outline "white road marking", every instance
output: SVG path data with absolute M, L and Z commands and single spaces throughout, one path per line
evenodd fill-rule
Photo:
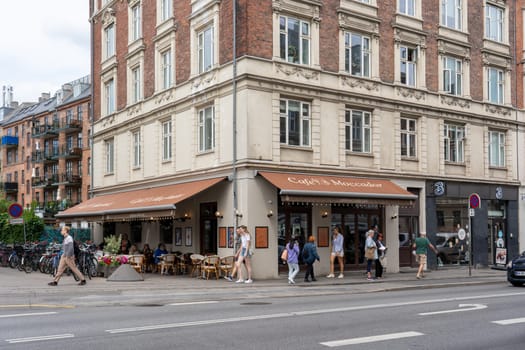
M 0 315 L 0 318 L 20 317 L 35 316 L 43 316 L 48 315 L 57 314 L 57 312 L 43 312 L 39 313 L 30 313 L 16 314 L 12 314 Z
M 211 304 L 218 303 L 218 301 L 201 301 L 199 302 L 191 302 L 177 303 L 167 304 L 170 306 L 177 306 L 194 305 L 207 304 Z
M 408 332 L 403 332 L 372 336 L 355 338 L 340 340 L 323 342 L 319 344 L 329 347 L 335 347 L 368 343 L 406 338 L 420 336 L 424 335 L 423 333 L 410 331 Z
M 16 343 L 33 342 L 37 341 L 52 340 L 61 339 L 72 338 L 75 336 L 72 334 L 61 334 L 57 335 L 41 336 L 36 337 L 18 338 L 10 339 L 6 339 L 6 342 L 13 344 Z
M 460 309 L 445 310 L 432 312 L 420 313 L 417 315 L 425 316 L 430 315 L 434 315 L 450 313 L 461 312 L 468 311 L 481 310 L 487 308 L 487 306 L 482 304 L 459 304 L 458 306 Z
M 493 321 L 491 322 L 500 325 L 510 325 L 520 323 L 525 323 L 525 318 L 517 318 L 515 319 L 509 319 L 505 320 Z
M 193 326 L 205 325 L 217 323 L 229 323 L 263 319 L 282 318 L 300 316 L 322 314 L 343 312 L 365 310 L 378 309 L 390 307 L 397 307 L 413 305 L 422 305 L 426 304 L 448 302 L 477 299 L 498 298 L 510 296 L 525 296 L 525 292 L 517 292 L 513 293 L 509 293 L 466 296 L 461 297 L 402 302 L 383 304 L 364 305 L 340 308 L 312 310 L 301 311 L 285 313 L 270 314 L 255 316 L 240 317 L 224 319 L 217 319 L 177 323 L 146 326 L 141 326 L 126 328 L 104 330 L 111 334 L 163 329 L 175 328 Z

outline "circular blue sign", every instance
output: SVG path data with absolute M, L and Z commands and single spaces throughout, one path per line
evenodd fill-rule
M 16 203 L 9 205 L 8 211 L 9 215 L 13 217 L 14 218 L 19 218 L 23 213 L 23 208 L 20 204 Z

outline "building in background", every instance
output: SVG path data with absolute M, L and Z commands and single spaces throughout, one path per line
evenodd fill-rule
M 478 267 L 495 263 L 499 237 L 511 256 L 519 251 L 520 182 L 524 172 L 518 156 L 523 145 L 523 82 L 515 73 L 522 56 L 523 27 L 519 2 L 498 0 L 466 1 L 239 0 L 235 2 L 206 0 L 192 1 L 91 1 L 93 84 L 93 198 L 59 214 L 60 220 L 72 223 L 86 221 L 94 223 L 96 241 L 111 233 L 127 233 L 137 244 L 163 242 L 173 251 L 227 254 L 232 252 L 230 233 L 239 223 L 249 226 L 256 251 L 255 277 L 271 278 L 279 275 L 279 250 L 292 236 L 302 241 L 315 234 L 321 256 L 320 273 L 328 271 L 331 225 L 342 225 L 345 238 L 345 261 L 348 269 L 363 269 L 365 231 L 374 226 L 384 233 L 389 257 L 388 272 L 413 264 L 410 243 L 421 230 L 433 241 L 472 227 L 472 263 Z M 479 193 L 482 205 L 471 213 L 467 208 L 470 194 Z M 458 250 L 466 247 L 454 240 Z
M 55 224 L 55 213 L 86 200 L 90 189 L 90 123 L 89 112 L 91 97 L 91 87 L 89 75 L 62 86 L 52 98 L 49 94 L 42 94 L 37 103 L 24 104 L 12 110 L 1 123 L 2 133 L 1 145 L 2 149 L 2 169 L 3 189 L 6 199 L 19 203 L 27 209 L 33 202 L 48 224 Z

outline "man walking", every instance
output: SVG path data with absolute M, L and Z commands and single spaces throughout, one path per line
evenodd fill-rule
M 437 250 L 431 243 L 426 236 L 426 232 L 421 232 L 420 237 L 416 238 L 412 248 L 416 250 L 416 254 L 419 264 L 419 268 L 416 277 L 418 279 L 424 277 L 423 272 L 424 267 L 427 263 L 427 250 L 429 246 L 437 255 Z
M 83 275 L 76 266 L 75 262 L 74 247 L 74 243 L 73 238 L 69 235 L 70 227 L 66 226 L 62 226 L 61 233 L 64 237 L 62 245 L 63 253 L 60 260 L 58 270 L 56 275 L 53 281 L 48 283 L 48 285 L 53 286 L 57 286 L 59 280 L 67 267 L 69 267 L 74 274 L 81 280 L 79 285 L 85 285 L 86 281 Z

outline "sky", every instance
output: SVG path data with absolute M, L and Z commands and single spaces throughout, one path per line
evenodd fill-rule
M 37 102 L 42 93 L 50 93 L 52 97 L 62 85 L 90 74 L 90 43 L 89 0 L 0 0 L 0 108 L 2 104 L 1 86 L 13 86 L 13 100 L 19 102 Z

